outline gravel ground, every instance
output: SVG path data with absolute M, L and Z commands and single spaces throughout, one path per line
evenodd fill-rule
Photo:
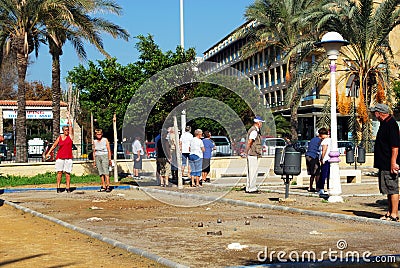
M 4 199 L 83 228 L 184 265 L 195 267 L 215 267 L 257 265 L 278 261 L 277 251 L 284 251 L 286 260 L 291 252 L 293 254 L 314 251 L 318 260 L 324 251 L 337 251 L 337 254 L 357 251 L 360 255 L 369 253 L 374 256 L 399 254 L 400 242 L 399 223 L 387 224 L 377 221 L 366 222 L 362 220 L 377 218 L 384 213 L 386 206 L 385 197 L 378 195 L 376 184 L 371 179 L 369 183 L 343 185 L 344 203 L 327 203 L 324 199 L 312 194 L 307 194 L 305 188 L 292 186 L 290 197 L 295 200 L 283 202 L 278 200 L 284 198 L 284 186 L 279 184 L 262 187 L 263 194 L 248 194 L 238 188 L 217 187 L 206 184 L 203 188 L 193 188 L 186 186 L 180 190 L 176 188 L 147 187 L 142 190 L 113 190 L 111 194 L 79 189 L 69 194 L 65 193 L 58 194 L 54 191 L 35 191 L 12 193 L 3 193 L 0 198 Z M 73 231 L 55 232 L 43 227 L 37 223 L 38 219 L 24 214 L 24 221 L 42 233 L 35 235 L 30 242 L 30 235 L 24 236 L 24 244 L 31 245 L 36 244 L 35 237 L 51 235 L 53 239 L 44 241 L 48 248 L 58 248 L 60 239 L 71 248 L 89 247 L 84 245 L 74 245 L 76 239 L 64 239 L 59 235 Z M 141 263 L 126 265 L 123 259 L 112 258 L 112 267 L 153 267 L 154 263 Z M 358 217 L 349 220 L 335 217 L 312 215 L 308 211 L 327 212 Z M 105 251 L 99 250 L 107 256 L 117 250 L 104 243 Z M 21 250 L 6 254 L 4 260 L 15 258 L 14 255 Z M 301 213 L 285 211 L 285 208 L 304 209 Z M 206 197 L 220 198 L 219 202 L 202 199 Z M 267 208 L 256 207 L 255 204 L 268 204 Z M 7 244 L 19 242 L 14 240 L 10 240 L 5 236 Z M 92 259 L 92 254 L 84 255 L 83 259 Z M 129 258 L 134 257 L 125 252 L 121 256 Z M 398 263 L 391 263 L 387 267 L 398 267 Z M 67 258 L 75 253 L 68 253 L 63 256 Z M 265 250 L 269 256 L 264 260 Z M 9 213 L 9 208 L 0 214 Z M 6 206 L 2 206 L 0 211 L 4 211 Z M 4 255 L 4 251 L 0 249 L 0 254 Z M 72 262 L 71 267 L 78 267 Z M 99 221 L 88 221 L 95 218 Z M 239 200 L 238 204 L 231 200 Z M 326 254 L 322 259 L 328 259 Z M 246 201 L 247 206 L 241 205 Z M 369 196 L 355 196 L 361 194 Z

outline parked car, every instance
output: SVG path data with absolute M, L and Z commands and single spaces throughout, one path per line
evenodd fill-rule
M 276 148 L 284 148 L 286 144 L 285 140 L 282 138 L 263 138 L 262 141 L 262 156 L 275 155 L 275 152 Z
M 124 149 L 122 144 L 120 143 L 118 143 L 117 146 L 117 159 L 125 159 Z M 114 143 L 110 143 L 111 156 L 113 160 L 114 158 Z
M 346 154 L 346 148 L 350 148 L 354 149 L 354 145 L 353 142 L 349 141 L 338 141 L 338 151 L 342 156 L 342 154 Z
M 154 142 L 146 142 L 145 145 L 145 149 L 147 158 L 156 158 L 156 143 Z
M 43 154 L 45 147 L 45 142 L 43 139 L 39 138 L 34 138 L 30 140 L 28 140 L 28 157 L 41 157 Z
M 231 144 L 229 140 L 226 136 L 212 136 L 211 138 L 214 142 L 216 146 L 215 145 L 215 150 L 212 151 L 212 156 L 230 156 L 232 155 L 232 151 Z
M 0 160 L 3 161 L 11 161 L 12 159 L 12 153 L 8 148 L 6 144 L 0 144 Z

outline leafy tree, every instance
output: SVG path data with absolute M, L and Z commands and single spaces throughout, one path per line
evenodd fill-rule
M 112 128 L 112 116 L 115 111 L 117 114 L 117 127 L 121 129 L 127 107 L 137 89 L 141 87 L 143 83 L 155 74 L 166 68 L 184 62 L 193 61 L 195 54 L 194 48 L 185 51 L 178 47 L 175 52 L 169 51 L 164 53 L 155 43 L 151 35 L 145 36 L 139 34 L 136 46 L 140 54 L 138 61 L 124 66 L 120 65 L 115 59 L 108 59 L 94 63 L 90 61 L 87 68 L 81 65 L 68 72 L 68 76 L 67 80 L 72 83 L 74 88 L 80 92 L 80 103 L 82 108 L 92 112 L 97 120 L 97 125 L 107 131 L 111 132 Z M 152 131 L 157 132 L 166 116 L 164 109 L 173 105 L 170 98 L 165 98 L 165 107 L 161 104 L 156 106 L 153 110 L 148 121 L 155 126 Z M 183 87 L 178 89 L 184 92 L 187 90 Z M 137 114 L 143 108 L 138 106 Z M 148 96 L 142 96 L 145 100 Z M 153 87 L 150 91 L 154 91 Z
M 42 82 L 38 81 L 34 81 L 32 82 L 27 82 L 25 86 L 26 90 L 26 98 L 29 100 L 38 100 L 47 101 L 51 100 L 52 96 L 52 90 L 50 87 L 44 86 Z

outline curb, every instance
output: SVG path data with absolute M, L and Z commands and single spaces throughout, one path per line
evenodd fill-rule
M 170 260 L 152 253 L 123 243 L 117 240 L 112 239 L 101 235 L 101 234 L 81 228 L 58 219 L 50 216 L 45 215 L 41 213 L 5 200 L 0 199 L 6 204 L 20 210 L 33 215 L 52 222 L 72 230 L 96 239 L 127 251 L 154 261 L 158 263 L 169 267 L 178 268 L 187 268 L 188 266 L 183 265 Z

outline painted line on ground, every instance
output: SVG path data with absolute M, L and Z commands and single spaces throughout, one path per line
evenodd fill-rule
M 178 268 L 187 268 L 188 266 L 183 265 L 170 260 L 147 251 L 128 245 L 117 240 L 106 237 L 98 233 L 84 229 L 61 220 L 41 213 L 6 200 L 1 200 L 6 204 L 20 210 L 25 212 L 60 225 L 69 229 L 73 230 L 111 245 L 122 249 L 127 251 L 154 261 L 161 264 L 169 267 Z

